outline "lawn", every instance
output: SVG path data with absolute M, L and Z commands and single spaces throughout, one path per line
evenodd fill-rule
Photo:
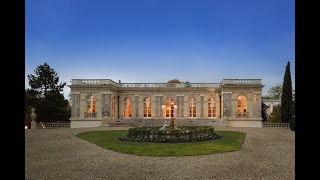
M 143 156 L 188 156 L 203 155 L 226 152 L 235 151 L 240 149 L 243 141 L 245 138 L 245 133 L 234 131 L 217 131 L 215 132 L 223 136 L 219 139 L 208 141 L 193 142 L 173 143 L 160 143 L 140 142 L 136 142 L 122 141 L 118 140 L 119 137 L 127 134 L 127 130 L 111 130 L 109 131 L 97 131 L 85 132 L 75 135 L 80 138 L 88 141 L 104 148 L 114 151 L 127 154 L 131 154 Z

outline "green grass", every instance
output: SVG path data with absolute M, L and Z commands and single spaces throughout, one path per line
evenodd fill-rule
M 114 151 L 122 153 L 138 155 L 143 156 L 186 156 L 205 155 L 210 154 L 227 152 L 239 150 L 241 146 L 246 134 L 241 132 L 233 131 L 215 131 L 222 136 L 222 138 L 210 141 L 191 142 L 175 143 L 161 143 L 139 142 L 119 141 L 118 137 L 128 134 L 126 130 L 112 130 L 110 131 L 97 131 L 85 132 L 75 135 L 80 138 L 88 141 L 104 148 Z

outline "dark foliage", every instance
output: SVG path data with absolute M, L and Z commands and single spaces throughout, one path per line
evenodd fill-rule
M 292 84 L 290 70 L 290 62 L 288 62 L 286 66 L 286 68 L 283 83 L 281 103 L 281 118 L 283 123 L 288 123 L 292 117 Z

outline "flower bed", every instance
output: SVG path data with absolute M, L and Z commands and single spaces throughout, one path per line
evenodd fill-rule
M 174 129 L 158 130 L 162 127 L 148 127 L 132 128 L 128 129 L 128 135 L 120 137 L 119 140 L 126 141 L 146 142 L 169 143 L 185 142 L 206 141 L 216 139 L 221 137 L 220 135 L 214 132 L 214 127 L 210 126 L 183 126 L 176 129 Z

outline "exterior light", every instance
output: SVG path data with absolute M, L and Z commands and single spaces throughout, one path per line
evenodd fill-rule
M 25 129 L 28 129 L 28 126 L 25 126 Z
M 165 105 L 162 105 L 162 108 L 165 108 Z

